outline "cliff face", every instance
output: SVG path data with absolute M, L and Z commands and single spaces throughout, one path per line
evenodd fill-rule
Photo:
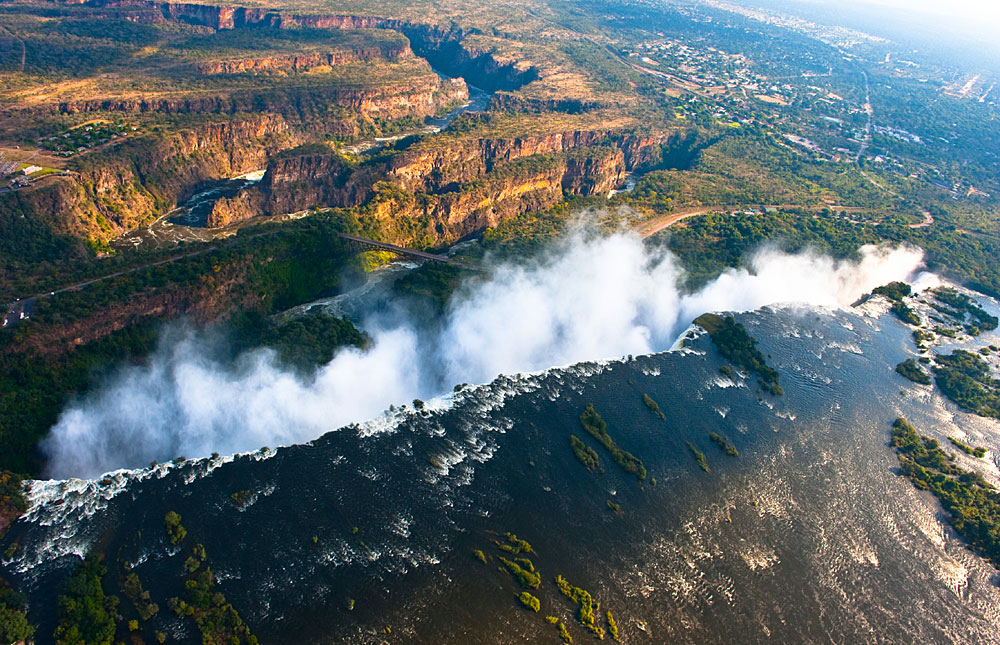
M 459 76 L 467 79 L 477 86 L 490 91 L 516 89 L 538 78 L 538 71 L 523 62 L 505 59 L 492 49 L 465 42 L 470 34 L 457 27 L 444 28 L 439 26 L 371 16 L 331 15 L 300 15 L 269 9 L 203 5 L 186 3 L 156 2 L 152 0 L 64 0 L 70 3 L 84 3 L 96 7 L 126 7 L 155 9 L 166 19 L 217 30 L 262 27 L 282 29 L 310 28 L 331 29 L 389 29 L 401 32 L 408 37 L 414 51 L 451 76 Z
M 626 165 L 624 153 L 620 150 L 612 148 L 603 149 L 599 154 L 590 154 L 585 156 L 571 155 L 567 158 L 565 172 L 562 178 L 562 189 L 566 194 L 577 195 L 589 195 L 604 194 L 623 183 Z
M 230 199 L 219 199 L 209 217 L 209 226 L 221 226 L 260 215 L 295 212 L 315 207 L 351 207 L 364 205 L 379 222 L 379 228 L 395 242 L 431 245 L 450 243 L 494 225 L 506 218 L 553 205 L 568 195 L 591 195 L 604 193 L 622 182 L 626 166 L 626 154 L 612 146 L 568 147 L 604 138 L 604 133 L 581 132 L 502 140 L 473 140 L 467 147 L 451 146 L 430 152 L 403 153 L 383 166 L 368 166 L 354 170 L 335 154 L 299 156 L 273 160 L 261 183 Z
M 307 122 L 329 118 L 329 106 L 333 104 L 362 115 L 389 118 L 408 116 L 419 118 L 433 114 L 442 106 L 452 101 L 467 98 L 467 90 L 462 79 L 443 81 L 437 76 L 428 74 L 408 82 L 382 86 L 357 88 L 337 86 L 295 88 L 284 91 L 238 92 L 228 96 L 183 97 L 178 99 L 158 98 L 112 98 L 64 102 L 55 107 L 56 111 L 66 114 L 86 112 L 157 112 L 172 114 L 259 114 L 263 112 L 278 114 L 289 120 Z
M 622 182 L 625 169 L 623 152 L 609 147 L 600 147 L 582 152 L 543 157 L 527 157 L 524 163 L 503 167 L 480 178 L 462 189 L 438 194 L 415 194 L 376 185 L 376 196 L 367 208 L 383 235 L 395 243 L 420 247 L 446 245 L 499 224 L 506 219 L 530 212 L 546 209 L 560 202 L 568 195 L 593 195 L 605 193 Z
M 575 131 L 523 137 L 479 139 L 458 142 L 437 147 L 404 152 L 392 159 L 387 169 L 387 177 L 407 191 L 439 192 L 473 180 L 484 175 L 499 166 L 528 156 L 557 154 L 594 145 L 608 137 L 607 131 Z
M 18 200 L 17 209 L 29 217 L 41 219 L 55 234 L 75 236 L 86 239 L 107 240 L 141 225 L 190 196 L 209 180 L 245 173 L 265 166 L 270 155 L 296 140 L 283 119 L 268 114 L 244 119 L 203 125 L 193 130 L 176 133 L 163 138 L 132 140 L 106 152 L 79 158 L 73 176 L 53 179 L 34 189 L 18 191 L 0 196 L 3 200 Z
M 305 72 L 325 66 L 334 66 L 357 62 L 380 60 L 396 61 L 414 56 L 408 45 L 403 44 L 365 47 L 321 53 L 294 55 L 269 56 L 208 61 L 196 64 L 195 69 L 198 73 L 207 75 L 253 73 L 296 73 Z

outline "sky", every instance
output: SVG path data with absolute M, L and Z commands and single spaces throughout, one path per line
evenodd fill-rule
M 887 6 L 892 8 L 914 10 L 956 19 L 977 27 L 981 26 L 983 22 L 1000 23 L 1000 2 L 994 0 L 866 0 L 871 4 Z
M 964 67 L 1000 70 L 1000 0 L 734 0 L 746 6 L 770 8 L 828 25 L 840 25 L 890 39 L 899 45 L 926 53 L 938 54 Z

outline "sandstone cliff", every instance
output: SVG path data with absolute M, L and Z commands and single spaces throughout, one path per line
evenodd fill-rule
M 55 233 L 103 242 L 148 222 L 190 196 L 208 182 L 221 177 L 230 177 L 264 167 L 271 156 L 281 149 L 294 145 L 298 136 L 283 119 L 274 115 L 254 115 L 208 123 L 167 135 L 152 135 L 127 141 L 106 151 L 78 158 L 71 164 L 72 176 L 49 179 L 36 188 L 0 194 L 4 207 L 0 211 L 17 211 Z
M 442 80 L 428 70 L 423 75 L 401 82 L 381 86 L 347 87 L 334 84 L 271 90 L 241 91 L 225 96 L 185 96 L 178 98 L 107 98 L 62 102 L 53 108 L 60 113 L 69 114 L 85 112 L 157 112 L 169 114 L 219 114 L 223 115 L 273 113 L 291 121 L 305 123 L 329 118 L 331 103 L 355 114 L 392 119 L 406 116 L 420 118 L 435 114 L 442 106 L 468 97 L 464 81 L 457 79 Z
M 85 3 L 94 7 L 124 7 L 157 9 L 165 19 L 218 30 L 263 27 L 290 29 L 305 27 L 329 29 L 389 29 L 401 32 L 408 37 L 414 51 L 451 76 L 460 76 L 487 90 L 516 89 L 538 78 L 538 72 L 531 66 L 520 61 L 506 59 L 491 48 L 467 42 L 472 33 L 455 26 L 445 27 L 373 16 L 331 15 L 303 15 L 271 9 L 204 5 L 187 3 L 159 2 L 152 0 L 63 0 L 69 3 Z
M 450 243 L 497 224 L 505 218 L 548 207 L 562 200 L 565 195 L 592 195 L 604 193 L 623 182 L 627 154 L 613 146 L 587 146 L 583 144 L 604 139 L 605 133 L 579 132 L 507 140 L 470 140 L 467 147 L 453 146 L 428 151 L 404 152 L 386 162 L 354 169 L 336 154 L 312 154 L 275 159 L 268 167 L 263 182 L 233 198 L 218 200 L 209 216 L 209 226 L 221 226 L 263 214 L 279 214 L 319 207 L 363 207 L 379 224 L 378 228 L 397 243 L 416 243 L 424 246 Z
M 360 62 L 379 60 L 395 61 L 413 57 L 413 52 L 406 43 L 392 44 L 387 43 L 380 46 L 358 47 L 317 53 L 259 56 L 200 62 L 195 65 L 195 71 L 201 74 L 212 75 L 225 74 L 298 73 L 307 72 L 321 68 Z

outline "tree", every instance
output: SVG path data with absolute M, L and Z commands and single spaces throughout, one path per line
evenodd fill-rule
M 21 641 L 26 640 L 33 635 L 34 629 L 28 622 L 25 612 L 15 608 L 8 607 L 6 604 L 0 603 L 0 642 L 4 645 Z
M 108 571 L 95 556 L 88 556 L 66 582 L 58 598 L 59 612 L 59 622 L 53 636 L 57 645 L 112 645 L 115 633 L 115 612 L 119 601 L 116 596 L 105 596 L 101 581 Z

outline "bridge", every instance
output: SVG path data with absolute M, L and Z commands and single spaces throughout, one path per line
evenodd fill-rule
M 438 262 L 469 270 L 480 270 L 480 267 L 459 261 L 445 256 L 409 249 L 392 244 L 373 240 L 339 232 L 339 237 L 359 246 L 379 250 L 386 251 L 423 260 Z

